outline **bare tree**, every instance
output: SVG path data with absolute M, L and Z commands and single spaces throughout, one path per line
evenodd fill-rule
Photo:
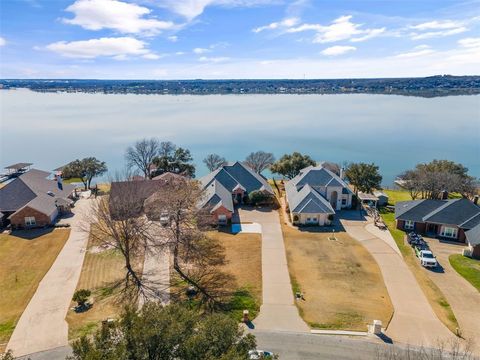
M 201 301 L 210 309 L 221 307 L 229 297 L 235 279 L 230 275 L 222 272 L 221 268 L 225 263 L 225 256 L 223 247 L 213 240 L 208 238 L 202 230 L 211 225 L 212 218 L 208 211 L 198 206 L 204 192 L 196 181 L 180 180 L 168 182 L 161 194 L 156 194 L 149 198 L 145 204 L 145 212 L 153 221 L 163 215 L 168 214 L 170 220 L 164 235 L 165 242 L 161 245 L 166 244 L 170 247 L 173 259 L 173 269 L 183 283 L 186 283 L 193 287 L 200 296 Z
M 210 172 L 213 172 L 227 163 L 226 159 L 217 154 L 210 154 L 206 156 L 206 157 L 203 161 L 205 165 L 206 165 Z
M 327 169 L 332 172 L 338 176 L 340 176 L 341 168 L 339 164 L 332 162 L 331 162 L 326 161 L 321 164 L 325 169 Z
M 245 160 L 245 164 L 246 164 L 256 172 L 259 173 L 268 168 L 275 162 L 275 158 L 273 154 L 268 152 L 260 151 L 256 151 L 258 152 L 253 152 L 249 154 Z
M 149 139 L 145 138 L 144 139 L 137 141 L 134 145 L 127 148 L 125 156 L 128 165 L 136 167 L 143 173 L 145 178 L 149 178 L 151 174 L 150 173 L 150 167 L 154 159 L 158 154 L 160 150 L 160 144 L 158 140 L 154 138 Z

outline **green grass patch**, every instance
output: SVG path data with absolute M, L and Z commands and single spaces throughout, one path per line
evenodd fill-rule
M 396 228 L 395 216 L 394 212 L 389 211 L 384 208 L 380 209 L 380 214 L 384 222 L 387 226 L 390 232 L 402 254 L 405 257 L 410 255 L 411 251 L 410 247 L 404 242 L 405 232 Z
M 81 178 L 71 178 L 67 179 L 64 179 L 63 182 L 68 184 L 75 183 L 82 183 L 82 182 Z
M 236 321 L 241 321 L 243 317 L 243 310 L 248 310 L 250 319 L 254 319 L 257 315 L 260 307 L 255 298 L 247 288 L 242 288 L 235 291 L 231 300 L 226 306 L 226 312 L 233 317 Z
M 480 260 L 471 259 L 460 254 L 454 254 L 449 256 L 449 261 L 452 267 L 463 277 L 469 282 L 480 292 Z
M 15 322 L 13 321 L 7 321 L 9 322 L 1 323 L 0 324 L 0 338 L 8 338 L 12 334 L 15 327 Z

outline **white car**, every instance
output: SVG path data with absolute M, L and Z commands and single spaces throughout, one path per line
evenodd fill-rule
M 249 358 L 251 360 L 268 359 L 273 358 L 273 353 L 268 351 L 260 350 L 251 350 L 248 352 Z
M 438 263 L 436 258 L 431 251 L 427 250 L 423 250 L 419 251 L 418 256 L 420 260 L 421 265 L 425 267 L 435 267 L 439 264 Z

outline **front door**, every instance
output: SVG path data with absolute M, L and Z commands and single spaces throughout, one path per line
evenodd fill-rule
M 337 201 L 338 195 L 337 191 L 333 191 L 330 196 L 330 203 L 333 209 L 336 210 L 337 210 Z

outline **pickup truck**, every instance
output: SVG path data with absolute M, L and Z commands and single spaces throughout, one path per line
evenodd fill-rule
M 419 259 L 422 266 L 427 267 L 436 267 L 438 264 L 436 259 L 432 252 L 430 250 L 420 249 L 418 251 L 416 247 L 416 254 Z

